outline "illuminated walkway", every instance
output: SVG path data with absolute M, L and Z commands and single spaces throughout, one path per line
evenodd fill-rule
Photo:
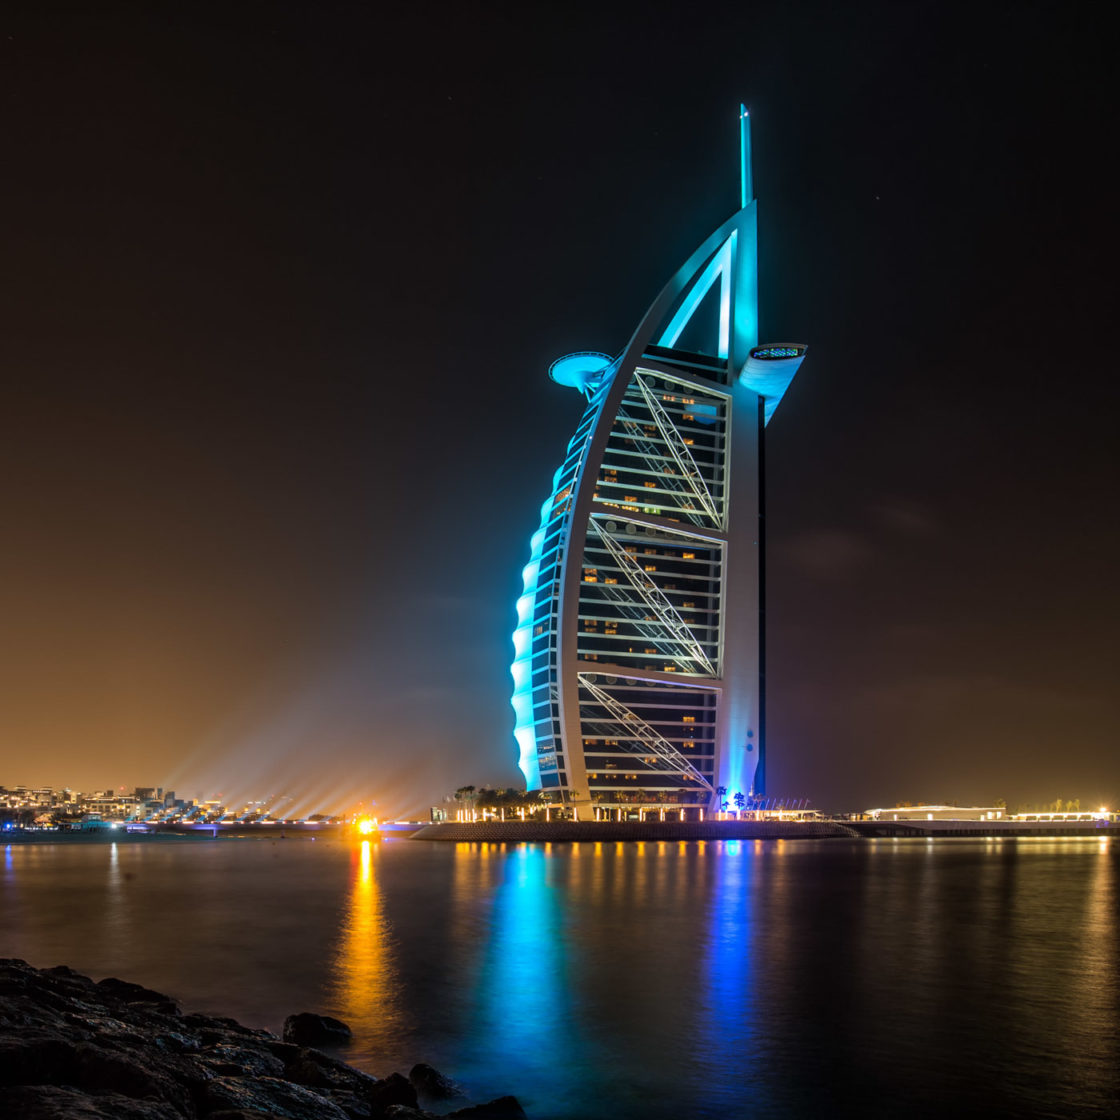
M 573 821 L 536 822 L 498 821 L 431 824 L 413 835 L 412 839 L 442 841 L 508 842 L 595 841 L 632 841 L 829 838 L 855 837 L 860 834 L 846 825 L 836 822 L 777 820 L 755 821 L 654 821 L 639 822 Z

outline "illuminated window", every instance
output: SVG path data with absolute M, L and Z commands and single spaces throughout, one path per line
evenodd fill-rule
M 656 488 L 656 483 L 651 480 L 645 480 L 642 485 L 646 488 Z
M 682 722 L 689 723 L 695 723 L 695 716 L 691 715 L 686 715 L 682 717 Z
M 643 569 L 647 572 L 655 572 L 657 569 L 655 565 L 645 565 Z
M 693 438 L 689 437 L 683 439 L 683 443 L 687 445 L 692 446 L 694 442 Z
M 617 579 L 613 577 L 605 577 L 603 581 L 606 584 L 617 584 Z
M 685 552 L 681 554 L 683 559 L 695 559 L 695 552 Z
M 694 414 L 688 413 L 684 413 L 681 418 L 685 421 L 694 421 L 695 419 Z

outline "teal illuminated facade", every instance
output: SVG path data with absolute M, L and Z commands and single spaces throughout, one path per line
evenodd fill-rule
M 764 578 L 762 464 L 764 430 L 805 355 L 803 344 L 758 344 L 757 206 L 751 185 L 749 119 L 742 113 L 742 207 L 700 245 L 661 292 L 620 356 L 578 353 L 555 362 L 549 376 L 585 395 L 587 405 L 542 510 L 519 600 L 513 671 L 518 760 L 529 788 L 553 791 L 573 804 L 716 806 L 721 798 L 763 793 L 765 778 L 762 603 Z

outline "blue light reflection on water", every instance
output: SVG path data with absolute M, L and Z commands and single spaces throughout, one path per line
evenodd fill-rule
M 759 854 L 752 845 L 737 840 L 703 845 L 713 868 L 713 886 L 709 898 L 706 933 L 704 986 L 699 999 L 698 1037 L 703 1039 L 700 1060 L 716 1095 L 734 1095 L 723 1103 L 730 1109 L 759 1092 L 756 1068 L 759 1059 L 755 1027 L 758 995 L 754 970 L 753 917 L 760 869 Z M 736 1071 L 736 1085 L 720 1085 L 728 1070 Z

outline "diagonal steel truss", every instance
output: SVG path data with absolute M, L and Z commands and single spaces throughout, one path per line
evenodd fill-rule
M 671 769 L 679 773 L 685 779 L 699 782 L 710 792 L 714 792 L 712 785 L 672 743 L 661 735 L 629 708 L 590 680 L 587 674 L 579 674 L 579 683 L 619 722 L 635 735 L 636 741 L 619 740 L 619 745 L 634 753 L 652 753 L 666 765 L 657 769 Z M 615 734 L 614 728 L 604 736 L 613 738 Z M 608 726 L 600 723 L 591 725 L 601 729 Z
M 695 509 L 692 500 L 695 496 L 694 487 L 687 485 L 678 475 L 662 473 L 658 467 L 657 461 L 661 456 L 662 449 L 646 437 L 643 426 L 620 407 L 616 414 L 617 419 L 640 452 L 646 459 L 650 467 L 659 473 L 663 488 L 680 496 L 684 500 L 680 510 L 696 525 L 707 527 L 708 519 L 704 511 Z
M 645 608 L 639 605 L 619 585 L 599 584 L 595 586 L 599 594 L 611 600 L 612 604 L 630 621 L 639 634 L 659 647 L 662 653 L 672 658 L 680 668 L 688 672 L 695 672 L 695 662 L 690 646 L 684 650 L 676 649 L 667 652 L 664 647 L 671 642 L 675 647 L 682 641 L 678 637 L 666 635 L 664 627 L 656 622 L 651 622 Z
M 600 524 L 593 516 L 590 521 L 590 527 L 597 535 L 612 558 L 619 566 L 628 583 L 636 590 L 641 599 L 655 615 L 663 628 L 669 631 L 674 642 L 684 649 L 691 661 L 701 665 L 703 672 L 715 676 L 715 669 L 700 643 L 667 598 L 648 576 L 630 553 L 626 552 Z
M 676 463 L 681 475 L 706 514 L 718 525 L 721 520 L 719 510 L 696 463 L 682 437 L 665 410 L 640 375 L 636 371 L 633 379 L 669 451 Z

